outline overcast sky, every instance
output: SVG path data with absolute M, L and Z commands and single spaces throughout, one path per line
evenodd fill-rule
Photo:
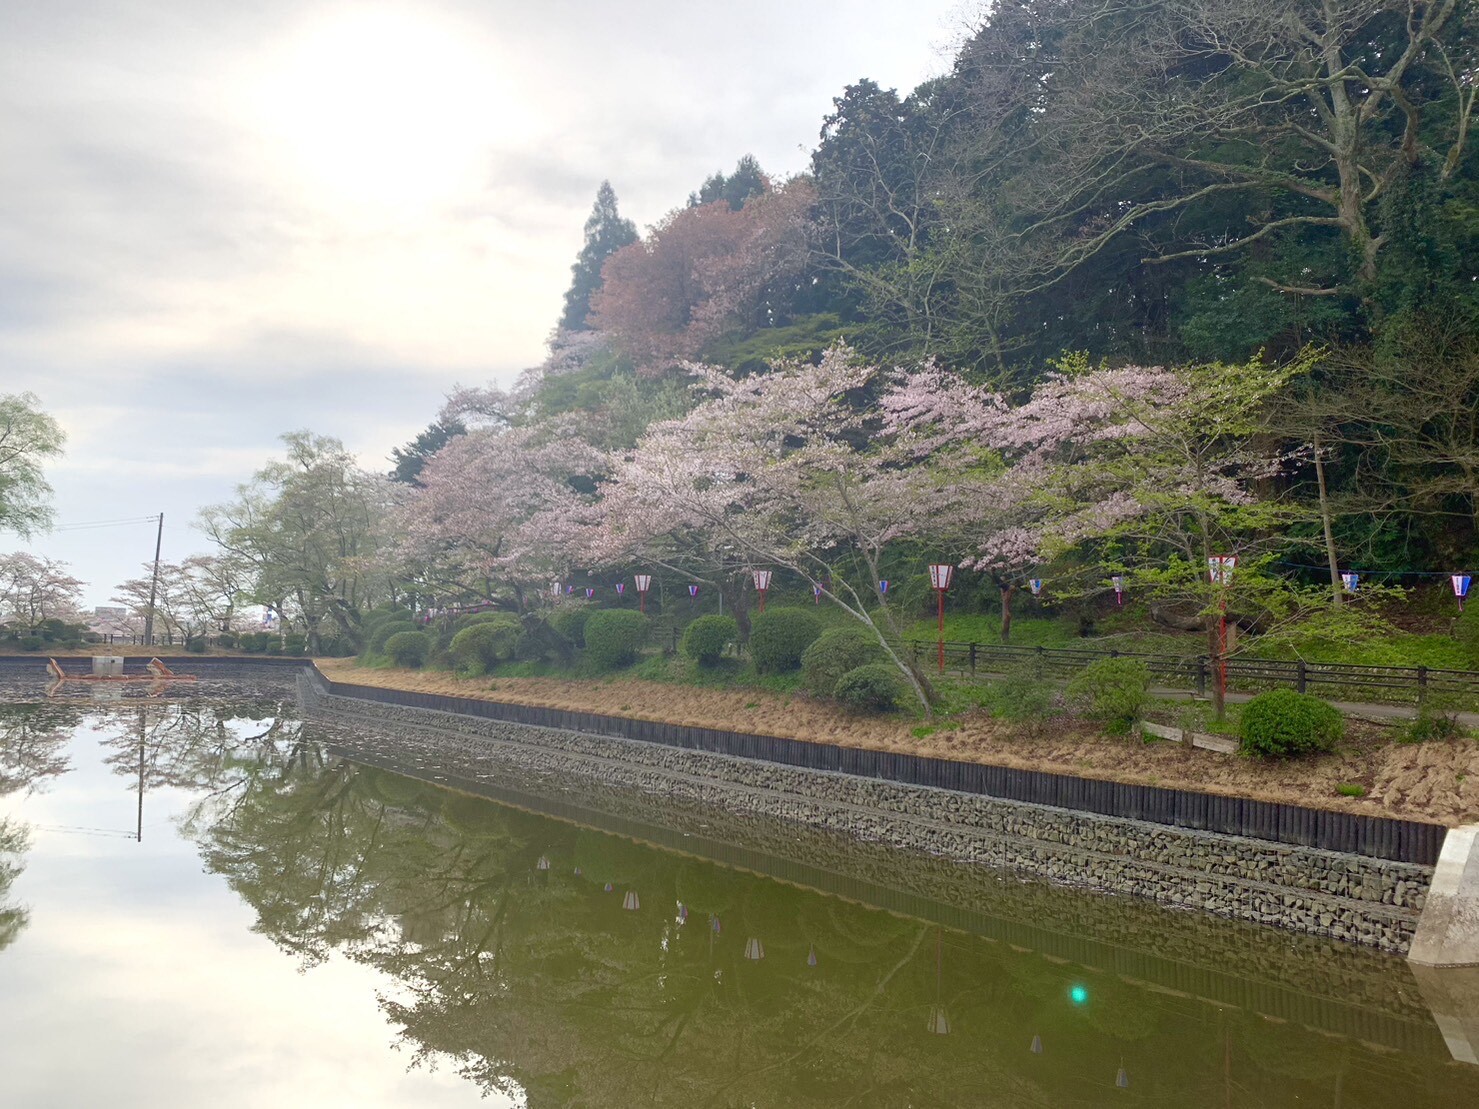
M 166 513 L 165 558 L 180 558 L 208 547 L 189 525 L 201 505 L 223 500 L 276 450 L 276 435 L 302 426 L 341 438 L 372 468 L 429 422 L 452 385 L 504 381 L 541 359 L 599 181 L 610 178 L 626 215 L 645 228 L 747 151 L 774 175 L 801 171 L 834 95 L 861 76 L 904 90 L 944 70 L 974 5 L 957 0 L 752 0 L 744 5 L 646 0 L 426 0 L 387 4 L 261 0 L 9 0 L 0 7 L 0 392 L 34 391 L 69 434 L 67 458 L 49 470 L 61 526 Z M 98 605 L 153 552 L 152 526 L 57 530 L 28 548 L 72 563 Z M 0 552 L 26 545 L 0 531 Z

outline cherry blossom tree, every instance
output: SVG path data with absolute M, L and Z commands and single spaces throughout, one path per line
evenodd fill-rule
M 659 371 L 698 355 L 703 346 L 759 307 L 767 289 L 801 271 L 809 260 L 810 213 L 816 194 L 807 180 L 798 179 L 750 200 L 739 210 L 722 201 L 674 210 L 643 239 L 616 252 L 605 263 L 602 288 L 592 297 L 591 324 L 610 335 L 641 367 Z
M 422 485 L 395 514 L 390 527 L 402 535 L 392 554 L 400 573 L 420 582 L 429 593 L 443 600 L 494 599 L 522 612 L 541 586 L 568 571 L 577 552 L 585 547 L 584 530 L 598 483 L 608 467 L 607 455 L 586 441 L 579 419 L 564 417 L 508 429 L 482 428 L 459 437 L 428 461 L 421 475 Z
M 28 633 L 49 618 L 72 622 L 80 621 L 79 608 L 84 582 L 71 576 L 67 563 L 23 552 L 14 552 L 0 557 L 0 620 Z
M 755 566 L 784 567 L 822 586 L 825 596 L 871 630 L 927 709 L 935 697 L 928 681 L 899 650 L 901 628 L 879 584 L 883 551 L 890 543 L 929 534 L 942 500 L 949 495 L 932 468 L 914 465 L 914 444 L 889 433 L 876 410 L 865 402 L 868 390 L 885 384 L 881 369 L 858 362 L 852 349 L 839 345 L 826 352 L 818 365 L 782 361 L 768 373 L 737 379 L 714 367 L 689 365 L 702 401 L 686 417 L 656 424 L 616 467 L 602 507 L 607 542 L 649 552 L 684 531 L 705 535 L 710 550 L 728 549 Z

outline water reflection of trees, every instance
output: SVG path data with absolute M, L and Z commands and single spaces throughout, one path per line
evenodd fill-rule
M 23 855 L 29 845 L 28 831 L 23 824 L 0 815 L 0 951 L 10 945 L 28 922 L 28 914 L 24 907 L 10 902 L 10 892 L 12 885 L 23 869 Z
M 82 717 L 82 711 L 74 706 L 51 704 L 34 705 L 0 703 L 0 797 L 18 791 L 42 788 L 45 782 L 67 771 L 71 764 L 64 751 Z
M 1235 1103 L 1339 1102 L 1351 1048 L 1301 1029 L 1146 990 L 1108 974 L 1091 978 L 1091 1002 L 1075 1007 L 1066 995 L 1074 970 L 1038 956 L 568 825 L 284 745 L 277 761 L 250 777 L 239 795 L 214 801 L 195 823 L 207 863 L 257 910 L 259 931 L 309 965 L 336 951 L 385 972 L 400 986 L 382 1005 L 419 1061 L 453 1060 L 463 1075 L 490 1090 L 525 1090 L 531 1106 L 582 1104 L 805 1105 L 1092 1104 L 1109 1095 L 1122 1062 L 1133 1077 L 1135 1099 L 1183 1105 L 1188 1090 Z M 1388 1056 L 1362 1076 L 1364 1105 L 1400 1095 L 1409 1107 L 1479 1103 L 1477 1077 Z M 763 961 L 744 957 L 750 937 L 764 944 Z M 622 909 L 628 890 L 640 895 L 640 910 Z M 1028 1051 L 1035 1034 L 1047 1050 Z

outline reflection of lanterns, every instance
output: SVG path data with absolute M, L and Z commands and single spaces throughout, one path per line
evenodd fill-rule
M 950 1023 L 947 1015 L 942 1007 L 936 1006 L 931 1009 L 928 1031 L 933 1034 L 940 1035 L 948 1035 L 950 1031 Z
M 608 893 L 613 891 L 614 887 L 612 883 L 608 882 L 604 884 L 603 890 Z
M 1122 1065 L 1118 1068 L 1115 1085 L 1119 1088 L 1128 1088 L 1129 1084 L 1129 1078 L 1125 1069 Z
M 583 872 L 581 867 L 575 866 L 573 872 L 575 876 L 581 876 Z
M 1043 1054 L 1043 1045 L 1040 1035 L 1035 1034 L 1031 1042 L 1030 1051 L 1035 1054 Z
M 680 924 L 685 923 L 688 918 L 688 909 L 686 905 L 680 901 L 677 905 L 677 920 Z
M 807 960 L 807 965 L 810 967 L 815 967 L 818 963 L 817 955 L 815 951 L 814 945 L 810 945 Z
M 758 938 L 751 937 L 747 939 L 744 951 L 744 957 L 748 960 L 757 961 L 762 960 L 765 956 L 763 944 Z
M 551 865 L 550 861 L 547 857 L 542 855 L 538 859 L 536 863 L 536 869 L 540 871 L 548 871 Z
M 719 916 L 711 916 L 710 920 L 712 933 L 716 935 L 722 934 L 722 925 Z
M 622 906 L 624 910 L 631 911 L 636 911 L 640 909 L 640 898 L 635 890 L 630 890 L 625 893 Z
M 937 1035 L 947 1035 L 950 1031 L 950 1023 L 941 1000 L 943 938 L 941 929 L 937 928 L 936 941 L 936 992 L 935 1003 L 931 1010 L 928 1031 Z

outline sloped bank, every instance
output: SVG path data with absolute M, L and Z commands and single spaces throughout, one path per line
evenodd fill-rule
M 1339 939 L 1404 954 L 1409 947 L 1433 873 L 1431 864 L 1382 857 L 1407 843 L 1414 853 L 1431 850 L 1421 826 L 1358 839 L 1375 853 L 1341 851 L 1024 801 L 694 749 L 666 742 L 599 735 L 508 719 L 490 719 L 489 703 L 457 705 L 456 699 L 332 685 L 314 670 L 300 680 L 307 707 L 348 723 L 360 720 L 382 732 L 439 736 L 438 749 L 448 764 L 584 784 L 593 790 L 616 785 L 663 799 L 740 814 L 759 814 L 841 831 L 861 838 L 1064 883 Z

